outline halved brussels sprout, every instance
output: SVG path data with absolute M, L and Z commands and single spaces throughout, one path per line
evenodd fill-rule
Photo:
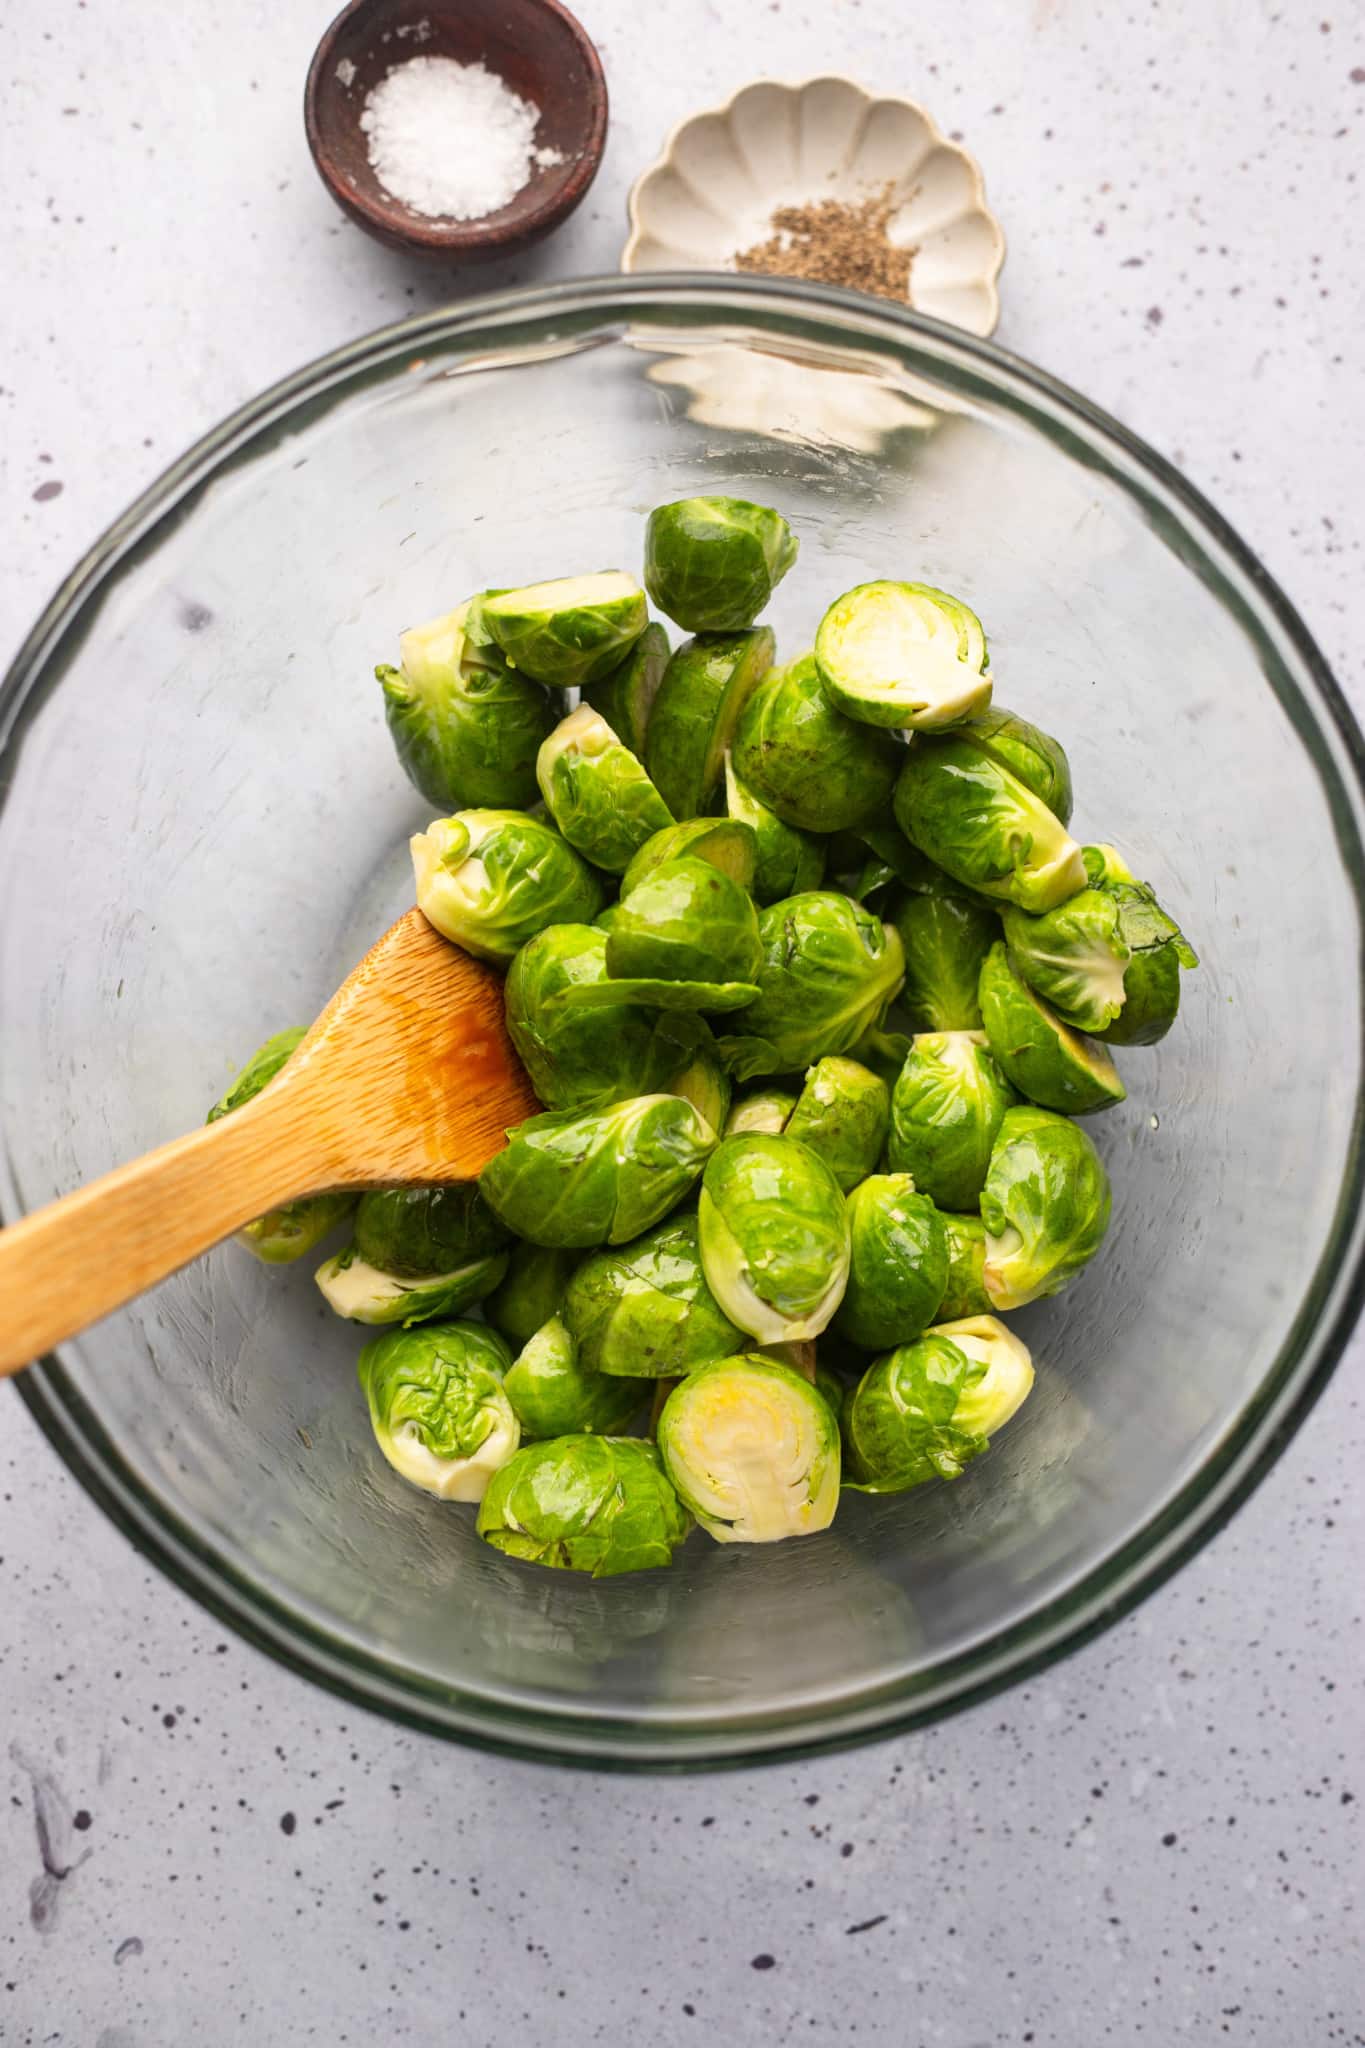
M 605 899 L 602 884 L 588 863 L 547 823 L 516 811 L 471 810 L 434 822 L 411 840 L 418 906 L 438 932 L 471 953 L 495 962 L 508 962 L 529 939 L 556 922 L 591 922 Z
M 751 828 L 728 818 L 700 817 L 683 821 L 655 834 L 634 856 L 621 882 L 622 895 L 626 896 L 661 867 L 683 857 L 707 862 L 743 889 L 752 888 L 757 858 L 757 844 Z
M 868 1028 L 879 1024 L 903 978 L 903 953 L 896 931 L 844 895 L 820 890 L 786 899 L 765 909 L 758 920 L 763 957 L 757 976 L 759 993 L 742 1018 L 743 1035 L 720 1040 L 722 1055 L 738 1078 L 803 1069 L 822 1057 L 848 1052 Z
M 826 843 L 820 837 L 787 824 L 742 784 L 735 772 L 729 751 L 725 756 L 726 806 L 729 818 L 753 831 L 757 856 L 750 882 L 755 899 L 764 906 L 787 896 L 817 889 L 825 876 Z
M 945 1321 L 989 1313 L 992 1305 L 984 1287 L 985 1227 L 978 1215 L 941 1212 L 946 1237 L 949 1260 L 948 1279 L 937 1315 Z
M 618 738 L 606 721 L 588 705 L 582 705 L 559 724 L 543 743 L 537 756 L 536 779 L 548 810 L 567 842 L 597 867 L 621 875 L 648 838 L 671 825 L 671 816 L 639 760 Z
M 644 583 L 655 604 L 687 632 L 731 632 L 749 627 L 768 604 L 772 591 L 796 559 L 799 544 L 784 518 L 774 510 L 739 499 L 716 496 L 683 500 L 658 507 L 650 514 L 646 534 Z
M 829 699 L 847 716 L 875 726 L 929 730 L 957 725 L 989 705 L 992 687 L 985 636 L 976 614 L 954 597 L 925 584 L 880 580 L 859 585 L 838 598 L 825 613 L 816 635 L 815 658 Z
M 722 1134 L 727 1137 L 748 1132 L 779 1136 L 784 1130 L 798 1099 L 798 1091 L 780 1085 L 750 1091 L 734 1101 Z
M 776 646 L 771 631 L 766 627 L 744 632 L 708 634 L 685 642 L 671 656 L 650 717 L 645 759 L 648 772 L 674 817 L 686 820 L 709 810 L 721 777 L 725 753 L 747 701 L 770 668 Z
M 851 1479 L 860 1490 L 876 1493 L 897 1492 L 935 1478 L 956 1480 L 968 1463 L 988 1448 L 990 1436 L 1010 1418 L 1026 1396 L 1034 1376 L 1027 1348 L 993 1316 L 983 1316 L 936 1327 L 874 1362 L 845 1403 L 843 1422 Z
M 691 1103 L 664 1093 L 626 1100 L 598 1111 L 550 1113 L 529 1119 L 511 1134 L 508 1146 L 485 1167 L 480 1183 L 485 1199 L 498 1217 L 518 1235 L 541 1245 L 580 1247 L 625 1243 L 661 1219 L 693 1186 L 718 1139 Z
M 437 1186 L 402 1186 L 369 1190 L 361 1198 L 354 1224 L 354 1248 L 359 1258 L 387 1273 L 403 1279 L 445 1272 L 469 1257 L 500 1251 L 508 1244 L 509 1233 L 483 1202 L 476 1181 Z
M 1086 885 L 1082 851 L 1048 807 L 1006 767 L 958 733 L 918 736 L 907 751 L 894 796 L 895 817 L 903 832 L 933 861 L 960 881 L 985 894 L 1038 912 L 1052 907 Z
M 288 1263 L 310 1252 L 353 1211 L 357 1197 L 350 1192 L 305 1197 L 280 1206 L 253 1220 L 236 1234 L 236 1241 L 267 1265 Z M 274 1034 L 254 1054 L 208 1113 L 205 1122 L 212 1124 L 252 1100 L 274 1079 L 306 1034 L 306 1027 L 295 1027 Z
M 478 602 L 482 622 L 511 665 L 544 684 L 565 688 L 586 685 L 607 675 L 624 657 L 649 625 L 645 596 L 633 578 L 618 570 L 558 579 L 534 585 L 485 593 Z
M 756 909 L 747 891 L 707 861 L 683 857 L 661 865 L 622 899 L 607 935 L 607 972 L 611 978 L 755 983 L 763 955 Z
M 710 1040 L 706 1025 L 695 1015 L 627 1002 L 616 988 L 608 1012 L 576 1007 L 565 996 L 584 986 L 607 986 L 607 933 L 597 926 L 557 924 L 540 933 L 516 954 L 505 984 L 505 1014 L 509 1034 L 540 1101 L 550 1110 L 582 1109 L 641 1095 L 672 1090 Z
M 625 1429 L 642 1404 L 643 1390 L 586 1367 L 563 1320 L 556 1315 L 530 1338 L 507 1373 L 503 1385 L 520 1423 L 524 1440 L 543 1440 L 578 1434 L 614 1435 Z
M 586 1366 L 608 1375 L 638 1379 L 683 1375 L 710 1361 L 733 1353 L 743 1336 L 720 1308 L 707 1283 L 701 1259 L 698 1216 L 690 1212 L 670 1218 L 631 1243 L 590 1255 L 577 1270 L 565 1296 L 561 1313 Z
M 847 1289 L 834 1321 L 836 1333 L 864 1349 L 879 1350 L 910 1341 L 930 1325 L 939 1312 L 949 1275 L 949 1252 L 944 1220 L 928 1195 L 917 1193 L 911 1175 L 895 1173 L 867 1177 L 849 1198 L 851 1257 Z
M 1059 741 L 1029 721 L 995 703 L 988 710 L 976 715 L 956 735 L 997 761 L 1029 789 L 1065 827 L 1069 823 L 1074 803 L 1069 759 Z
M 472 645 L 467 630 L 472 600 L 452 612 L 400 635 L 400 669 L 382 663 L 374 671 L 384 693 L 386 722 L 405 773 L 428 802 L 448 812 L 478 806 L 515 808 L 534 801 L 536 752 L 556 722 L 557 708 L 539 683 L 510 669 L 498 650 Z
M 977 991 L 982 963 L 1001 932 L 996 912 L 963 896 L 903 890 L 894 897 L 889 915 L 901 940 L 905 958 L 905 982 L 899 1000 L 916 1032 L 937 1032 L 979 1029 L 982 1021 Z
M 663 627 L 656 622 L 648 625 L 625 659 L 601 678 L 582 686 L 583 701 L 596 710 L 636 758 L 643 760 L 649 718 L 670 654 L 668 639 Z
M 765 1344 L 814 1337 L 829 1323 L 843 1295 L 849 1267 L 849 1221 L 844 1197 L 830 1168 L 800 1143 L 786 1137 L 747 1133 L 724 1139 L 707 1163 L 698 1210 L 701 1254 L 706 1280 L 721 1308 L 738 1327 Z
M 670 1481 L 701 1527 L 718 1542 L 766 1543 L 814 1533 L 828 1527 L 837 1509 L 840 1473 L 839 1426 L 826 1400 L 804 1376 L 773 1360 L 746 1353 L 707 1365 L 683 1379 L 666 1400 L 658 1425 L 659 1449 Z
M 1006 946 L 999 942 L 989 953 L 981 971 L 979 994 L 986 1034 L 996 1062 L 1019 1093 L 1045 1107 L 1076 1114 L 1101 1110 L 1125 1099 L 1126 1091 L 1106 1049 L 1071 1030 L 1024 982 L 1012 965 Z
M 667 1565 L 692 1524 L 665 1475 L 655 1446 L 637 1439 L 581 1434 L 528 1445 L 499 1472 L 483 1498 L 476 1524 L 477 1534 L 497 1550 L 526 1562 L 603 1576 Z
M 887 1161 L 893 1171 L 911 1174 L 919 1191 L 928 1194 L 941 1210 L 964 1211 L 977 1206 L 1001 1120 L 1016 1095 L 978 1032 L 917 1034 L 893 1091 Z
M 393 1468 L 415 1485 L 445 1500 L 474 1501 L 481 1499 L 492 1475 L 514 1455 L 520 1440 L 520 1427 L 502 1383 L 511 1358 L 499 1336 L 479 1324 L 456 1321 L 391 1332 L 365 1345 L 357 1367 L 379 1449 Z
M 505 1276 L 509 1259 L 505 1250 L 467 1253 L 460 1262 L 423 1275 L 399 1275 L 367 1261 L 355 1242 L 318 1267 L 314 1279 L 329 1306 L 341 1317 L 371 1326 L 399 1324 L 406 1328 L 442 1317 L 458 1316 L 490 1294 Z
M 981 1197 L 981 1214 L 986 1233 L 983 1284 L 993 1307 L 1007 1311 L 1061 1291 L 1092 1258 L 1107 1232 L 1111 1211 L 1111 1192 L 1107 1173 L 1095 1147 L 1084 1131 L 1067 1117 L 1030 1105 L 1011 1107 L 1001 1123 Z
M 517 1352 L 559 1311 L 570 1280 L 583 1256 L 582 1252 L 515 1241 L 511 1247 L 506 1277 L 482 1305 L 485 1318 Z
M 671 1081 L 666 1092 L 678 1095 L 690 1102 L 719 1136 L 725 1129 L 733 1088 L 731 1077 L 721 1062 L 718 1051 L 707 1027 L 698 1019 L 698 1026 L 706 1035 L 697 1046 L 690 1061 Z
M 888 731 L 851 720 L 835 707 L 823 687 L 813 654 L 806 654 L 783 668 L 772 670 L 750 697 L 733 732 L 732 761 L 737 778 L 785 823 L 802 830 L 826 834 L 857 824 L 886 808 L 906 752 Z
M 786 1136 L 799 1140 L 826 1162 L 846 1195 L 876 1169 L 884 1148 L 889 1127 L 890 1091 L 886 1083 L 869 1069 L 846 1057 L 828 1057 L 817 1062 L 806 1075 L 804 1085 L 785 1127 Z

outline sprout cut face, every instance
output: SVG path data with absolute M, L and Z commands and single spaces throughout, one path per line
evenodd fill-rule
M 820 1060 L 807 1074 L 805 1084 L 785 1126 L 786 1135 L 802 1142 L 828 1165 L 846 1196 L 875 1169 L 884 1149 L 889 1128 L 890 1090 L 880 1077 L 850 1058 L 833 1057 Z
M 985 636 L 976 614 L 958 600 L 928 585 L 878 580 L 852 589 L 829 606 L 816 635 L 815 656 L 824 687 L 835 706 L 849 717 L 874 726 L 934 730 L 959 724 L 989 706 L 992 687 Z
M 751 1090 L 734 1102 L 722 1133 L 725 1137 L 751 1132 L 776 1136 L 784 1131 L 798 1099 L 797 1091 L 781 1086 Z
M 502 1384 L 510 1358 L 503 1341 L 482 1325 L 456 1321 L 390 1332 L 366 1345 L 359 1360 L 359 1378 L 367 1398 L 376 1441 L 387 1462 L 413 1484 L 445 1500 L 474 1501 L 481 1499 L 492 1475 L 513 1456 L 520 1442 L 520 1427 Z
M 514 811 L 475 810 L 437 821 L 411 841 L 418 906 L 438 932 L 474 955 L 499 963 L 510 962 L 522 945 L 552 924 L 591 922 L 604 902 L 603 886 L 593 870 L 554 829 L 537 819 Z
M 488 592 L 480 601 L 481 621 L 510 664 L 541 683 L 561 688 L 581 687 L 603 678 L 622 661 L 647 628 L 648 616 L 644 594 L 631 577 L 617 570 L 590 575 L 558 579 L 517 589 Z
M 531 1118 L 513 1133 L 508 1146 L 486 1166 L 480 1184 L 487 1203 L 509 1229 L 537 1244 L 572 1248 L 624 1243 L 652 1226 L 680 1201 L 697 1179 L 716 1144 L 716 1135 L 691 1104 L 675 1096 L 656 1094 L 627 1100 L 600 1111 L 553 1113 Z
M 773 589 L 795 561 L 799 546 L 785 519 L 772 509 L 735 498 L 703 497 L 666 504 L 651 512 L 646 532 L 645 585 L 657 607 L 689 633 L 729 632 L 750 627 L 768 603 Z
M 534 801 L 536 752 L 555 723 L 555 709 L 540 684 L 510 669 L 496 647 L 476 645 L 467 631 L 476 601 L 468 601 L 449 613 L 400 635 L 400 667 L 381 665 L 374 672 L 383 689 L 386 721 L 404 772 L 428 802 L 446 812 L 475 807 L 518 807 Z
M 554 1317 L 531 1337 L 505 1376 L 504 1388 L 518 1418 L 524 1440 L 544 1440 L 579 1434 L 613 1435 L 625 1430 L 643 1403 L 644 1390 L 585 1367 L 579 1355 L 577 1346 L 560 1317 Z
M 754 834 L 748 826 L 729 819 L 709 817 L 688 819 L 655 834 L 632 859 L 620 886 L 626 896 L 661 867 L 678 859 L 689 858 L 708 863 L 745 890 L 752 889 L 758 852 Z
M 1016 973 L 1004 944 L 994 946 L 983 967 L 979 988 L 984 1025 L 995 1059 L 1014 1086 L 1029 1099 L 1045 1107 L 1076 1114 L 1101 1110 L 1123 1100 L 1126 1092 L 1107 1051 L 1068 1028 Z
M 1049 909 L 1086 885 L 1081 848 L 1070 838 L 1060 820 L 1008 768 L 958 734 L 919 736 L 908 750 L 895 792 L 895 816 L 903 832 L 931 859 L 959 881 L 977 891 L 1035 912 Z
M 707 1165 L 699 1204 L 700 1248 L 707 1283 L 724 1312 L 739 1328 L 765 1344 L 816 1337 L 828 1324 L 843 1297 L 849 1266 L 849 1221 L 843 1196 L 831 1170 L 806 1147 L 789 1138 L 751 1133 L 724 1139 Z
M 592 1435 L 560 1438 L 527 1446 L 500 1471 L 484 1496 L 476 1525 L 479 1536 L 505 1555 L 552 1568 L 580 1571 L 598 1577 L 667 1565 L 691 1528 L 690 1519 L 665 1475 L 655 1446 L 635 1439 Z
M 1001 1122 L 1015 1095 L 978 1032 L 917 1034 L 893 1091 L 887 1159 L 892 1170 L 912 1175 L 916 1186 L 942 1209 L 967 1212 L 977 1205 Z
M 875 916 L 841 894 L 819 890 L 769 906 L 758 919 L 763 961 L 757 974 L 758 996 L 742 1015 L 742 1035 L 722 1039 L 722 1054 L 738 1078 L 804 1069 L 823 1057 L 848 1052 L 871 1026 L 877 1025 L 901 986 L 904 960 L 898 935 Z
M 640 762 L 619 739 L 600 714 L 583 704 L 556 727 L 539 749 L 535 775 L 547 808 L 567 842 L 596 866 L 619 875 L 649 838 L 672 824 L 671 816 Z
M 650 718 L 645 753 L 646 768 L 674 817 L 687 820 L 710 810 L 721 779 L 725 755 L 745 706 L 770 667 L 775 649 L 773 635 L 766 627 L 748 631 L 710 634 L 684 643 L 670 659 Z
M 689 1213 L 675 1216 L 629 1244 L 592 1255 L 578 1268 L 565 1296 L 562 1315 L 586 1365 L 604 1374 L 639 1379 L 681 1376 L 710 1361 L 732 1354 L 744 1339 L 722 1310 L 706 1282 L 701 1258 L 697 1215 Z
M 874 1362 L 844 1405 L 844 1432 L 851 1477 L 864 1490 L 877 1493 L 902 1491 L 935 1478 L 956 1480 L 968 1463 L 988 1448 L 990 1434 L 1015 1412 L 1032 1384 L 1032 1367 L 1026 1347 L 996 1319 L 988 1316 L 936 1327 Z
M 856 825 L 882 811 L 890 799 L 905 752 L 889 732 L 849 719 L 833 705 L 823 686 L 813 653 L 770 672 L 747 702 L 735 728 L 732 752 L 733 770 L 743 785 L 787 824 L 802 830 L 826 834 Z
M 707 1533 L 720 1542 L 766 1543 L 814 1533 L 829 1526 L 837 1507 L 840 1475 L 839 1427 L 827 1402 L 811 1382 L 782 1363 L 745 1354 L 705 1366 L 682 1381 L 668 1397 L 658 1423 L 658 1442 L 666 1471 L 681 1499 Z
M 916 1192 L 913 1180 L 906 1174 L 883 1174 L 866 1178 L 850 1197 L 851 1262 L 847 1288 L 834 1322 L 836 1333 L 864 1350 L 878 1350 L 911 1341 L 931 1324 L 939 1312 L 948 1279 L 949 1253 L 944 1220 L 929 1197 Z
M 457 1316 L 486 1297 L 503 1280 L 509 1260 L 505 1251 L 470 1254 L 462 1264 L 434 1274 L 401 1277 L 367 1262 L 354 1243 L 316 1269 L 315 1281 L 332 1311 L 344 1318 L 372 1326 L 399 1324 L 406 1328 L 440 1318 Z
M 1065 1117 L 1027 1104 L 1010 1109 L 1002 1121 L 981 1198 L 981 1217 L 986 1231 L 983 1283 L 992 1306 L 1005 1312 L 1061 1291 L 1094 1256 L 1107 1231 L 1111 1212 L 1111 1189 L 1104 1165 L 1085 1131 Z

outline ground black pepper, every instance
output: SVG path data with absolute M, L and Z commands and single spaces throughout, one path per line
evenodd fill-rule
M 909 276 L 914 249 L 893 245 L 886 230 L 900 203 L 889 186 L 856 203 L 831 198 L 777 208 L 770 217 L 771 237 L 738 253 L 735 260 L 740 271 L 795 276 L 909 302 Z

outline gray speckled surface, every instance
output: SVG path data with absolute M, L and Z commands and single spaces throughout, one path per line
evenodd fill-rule
M 0 2042 L 175 2048 L 185 2041 L 587 2041 L 844 2039 L 953 2048 L 1220 2040 L 1287 2048 L 1365 2041 L 1359 1898 L 1364 1777 L 1360 1341 L 1270 1480 L 1227 1532 L 1137 1615 L 1041 1680 L 928 1733 L 832 1761 L 706 1780 L 614 1782 L 485 1759 L 388 1728 L 298 1683 L 216 1627 L 141 1564 L 55 1462 L 11 1392 L 0 1396 Z M 1365 20 L 1358 8 L 1205 0 L 1190 10 L 1063 0 L 935 0 L 906 17 L 887 0 L 651 8 L 647 33 L 622 0 L 584 0 L 616 95 L 607 165 L 585 208 L 552 245 L 480 284 L 613 268 L 626 186 L 673 120 L 765 69 L 794 77 L 829 67 L 912 91 L 977 150 L 1010 239 L 1001 340 L 1068 378 L 1175 457 L 1268 560 L 1364 710 L 1359 652 Z M 308 164 L 297 110 L 303 69 L 328 10 L 288 0 L 173 9 L 54 0 L 4 23 L 5 291 L 0 301 L 0 428 L 8 543 L 0 559 L 0 642 L 8 649 L 77 552 L 181 446 L 261 385 L 331 344 L 441 295 L 443 282 L 374 247 L 335 217 Z

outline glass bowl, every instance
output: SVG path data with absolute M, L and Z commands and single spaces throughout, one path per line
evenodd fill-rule
M 1130 1100 L 1088 1125 L 1108 1158 L 1117 1198 L 1106 1252 L 1063 1298 L 1019 1318 L 1040 1367 L 1031 1403 L 962 1481 L 881 1500 L 848 1497 L 831 1532 L 770 1550 L 691 1539 L 671 1571 L 593 1583 L 515 1563 L 477 1543 L 470 1514 L 408 1490 L 375 1453 L 354 1368 L 363 1333 L 330 1317 L 304 1268 L 269 1272 L 229 1245 L 23 1375 L 20 1389 L 56 1448 L 125 1532 L 187 1590 L 292 1667 L 377 1710 L 468 1741 L 605 1766 L 697 1765 L 834 1746 L 924 1721 L 1037 1667 L 1120 1613 L 1202 1543 L 1267 1467 L 1324 1382 L 1361 1303 L 1361 741 L 1309 636 L 1263 570 L 1174 470 L 1079 398 L 985 342 L 833 290 L 692 276 L 567 285 L 476 302 L 385 330 L 302 371 L 227 421 L 137 503 L 65 583 L 20 654 L 0 701 L 0 1205 L 8 1218 L 199 1122 L 233 1068 L 269 1031 L 306 1020 L 411 894 L 406 838 L 428 813 L 397 770 L 371 671 L 404 627 L 483 585 L 637 561 L 650 505 L 705 490 L 780 504 L 803 546 L 771 614 L 788 654 L 807 644 L 829 595 L 876 574 L 903 574 L 959 590 L 986 618 L 1000 697 L 1064 736 L 1075 769 L 1080 836 L 1114 839 L 1185 925 L 1203 958 L 1168 1041 L 1120 1056 Z

